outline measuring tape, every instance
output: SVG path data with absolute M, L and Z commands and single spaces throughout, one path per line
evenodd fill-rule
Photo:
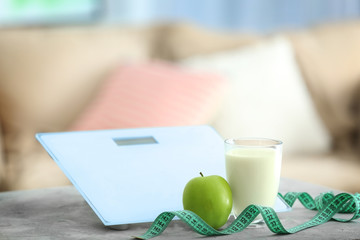
M 141 239 L 149 239 L 157 236 L 161 234 L 176 215 L 178 217 L 184 222 L 190 226 L 194 231 L 202 235 L 210 236 L 227 235 L 240 232 L 246 228 L 260 214 L 268 227 L 271 231 L 277 234 L 290 234 L 298 232 L 302 230 L 322 224 L 332 219 L 339 222 L 348 222 L 360 218 L 360 194 L 357 193 L 353 195 L 348 193 L 341 193 L 335 196 L 333 193 L 329 192 L 321 194 L 314 199 L 307 192 L 289 192 L 283 196 L 279 192 L 279 196 L 283 198 L 292 207 L 297 199 L 301 202 L 304 207 L 311 210 L 317 210 L 319 211 L 312 219 L 305 223 L 289 229 L 284 228 L 273 208 L 256 205 L 251 205 L 246 208 L 226 229 L 219 231 L 210 226 L 196 214 L 188 210 L 164 212 L 157 217 L 146 233 L 141 236 L 134 236 L 134 238 Z M 333 216 L 337 213 L 353 213 L 352 218 L 348 219 L 334 218 Z

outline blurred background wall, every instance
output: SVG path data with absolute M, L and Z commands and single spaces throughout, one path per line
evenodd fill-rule
M 321 23 L 355 19 L 360 17 L 360 0 L 354 0 L 245 0 L 153 0 L 0 0 L 0 27 L 63 24 L 86 24 L 93 23 L 142 25 L 151 23 L 181 21 L 191 22 L 209 28 L 233 31 L 270 32 L 278 30 L 300 28 Z

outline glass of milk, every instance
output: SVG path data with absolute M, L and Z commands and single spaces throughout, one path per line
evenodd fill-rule
M 280 176 L 282 156 L 282 141 L 262 138 L 239 138 L 237 139 L 226 139 L 225 141 L 226 176 L 232 191 L 233 201 L 233 214 L 235 218 L 248 206 L 251 204 L 255 204 L 265 206 L 274 207 L 279 187 Z M 260 222 L 261 217 L 257 217 L 255 222 Z

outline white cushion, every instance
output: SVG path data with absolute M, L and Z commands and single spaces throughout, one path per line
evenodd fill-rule
M 197 56 L 184 60 L 179 64 L 194 70 L 205 70 L 219 74 L 226 78 L 230 84 L 226 99 L 218 115 L 212 124 L 215 129 L 225 138 L 235 137 L 263 137 L 276 139 L 284 141 L 284 153 L 302 153 L 323 152 L 329 149 L 330 137 L 321 120 L 316 110 L 296 62 L 291 42 L 283 36 L 277 36 L 247 47 L 205 56 Z

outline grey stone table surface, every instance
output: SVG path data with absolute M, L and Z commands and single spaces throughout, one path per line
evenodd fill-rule
M 152 223 L 133 224 L 126 230 L 114 230 L 104 226 L 100 220 L 73 186 L 66 186 L 54 188 L 6 192 L 0 193 L 0 239 L 100 239 L 104 240 L 111 239 L 132 239 L 132 235 L 142 235 Z M 186 224 L 177 220 L 172 222 L 164 232 L 154 239 L 215 239 L 219 240 L 236 239 L 360 239 L 360 221 L 356 220 L 348 223 L 340 223 L 333 221 L 290 235 L 277 235 L 272 233 L 265 225 L 259 228 L 248 228 L 241 232 L 231 235 L 216 237 L 206 237 L 199 235 L 191 230 Z M 300 203 L 296 203 L 291 212 L 279 213 L 280 219 L 285 227 L 289 228 L 303 223 L 316 215 L 316 211 L 307 210 Z M 309 193 L 314 197 L 323 192 L 332 190 L 324 187 L 289 179 L 281 179 L 280 192 L 284 193 L 290 191 L 305 191 Z

